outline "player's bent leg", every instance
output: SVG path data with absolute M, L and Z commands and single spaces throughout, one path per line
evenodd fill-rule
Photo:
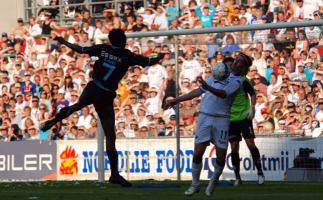
M 233 168 L 235 174 L 235 178 L 236 178 L 233 184 L 235 186 L 237 186 L 241 184 L 242 183 L 240 173 L 240 164 L 239 147 L 239 141 L 232 141 L 234 142 L 230 142 L 231 148 L 231 160 Z
M 265 180 L 265 178 L 264 174 L 262 170 L 261 162 L 259 149 L 256 146 L 253 138 L 249 138 L 251 139 L 245 139 L 247 145 L 249 149 L 256 167 L 258 172 L 258 184 L 260 185 L 264 184 Z
M 208 144 L 206 143 L 202 144 L 195 144 L 194 149 L 193 161 L 192 166 L 192 182 L 191 186 L 183 193 L 187 196 L 191 196 L 200 191 L 200 175 L 202 168 L 202 161 L 203 155 Z
M 71 115 L 73 113 L 79 110 L 88 105 L 92 104 L 92 99 L 94 95 L 91 93 L 95 93 L 95 88 L 93 87 L 93 83 L 89 83 L 84 89 L 77 103 L 71 106 L 68 106 L 63 108 L 57 113 L 53 119 L 51 119 L 40 125 L 40 130 L 45 131 L 46 131 L 52 128 L 55 124 Z
M 74 105 L 62 108 L 56 115 L 55 117 L 51 119 L 40 125 L 40 130 L 42 131 L 46 131 L 50 129 L 57 123 L 62 120 L 66 118 L 76 111 L 77 111 L 84 107 L 85 105 L 78 103 L 74 104 Z
M 211 178 L 206 189 L 205 193 L 207 196 L 211 196 L 213 193 L 215 189 L 216 184 L 218 181 L 221 175 L 225 165 L 225 161 L 226 155 L 227 150 L 225 149 L 217 148 L 216 153 L 217 157 L 216 159 L 214 173 Z

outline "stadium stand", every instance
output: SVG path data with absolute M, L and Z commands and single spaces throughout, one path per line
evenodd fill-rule
M 110 29 L 121 28 L 129 32 L 168 30 L 242 25 L 323 19 L 323 2 L 319 0 L 270 0 L 251 0 L 243 4 L 237 4 L 235 0 L 207 1 L 183 0 L 179 9 L 174 0 L 162 1 L 153 0 L 149 1 L 122 2 L 114 9 L 106 3 L 98 4 L 90 8 L 86 6 L 71 6 L 72 3 L 84 3 L 84 1 L 65 0 L 62 12 L 57 6 L 58 0 L 41 1 L 43 6 L 26 21 L 20 17 L 10 33 L 2 32 L 0 46 L 1 81 L 0 88 L 0 109 L 1 113 L 0 140 L 7 141 L 40 139 L 46 140 L 95 138 L 97 134 L 96 117 L 93 107 L 86 107 L 80 112 L 74 114 L 49 132 L 38 131 L 39 124 L 51 117 L 62 107 L 75 103 L 85 84 L 90 80 L 94 59 L 86 55 L 79 55 L 50 38 L 54 31 L 59 33 L 70 42 L 85 46 L 105 43 Z M 316 137 L 320 135 L 323 119 L 323 62 L 323 46 L 322 27 L 251 31 L 211 34 L 200 36 L 183 36 L 179 54 L 180 80 L 180 94 L 185 93 L 197 87 L 196 77 L 201 75 L 205 78 L 211 75 L 211 66 L 215 63 L 220 62 L 227 56 L 234 57 L 241 51 L 253 57 L 253 64 L 248 75 L 257 93 L 256 116 L 254 122 L 255 132 L 260 135 L 289 134 Z M 136 138 L 174 136 L 176 122 L 174 109 L 162 111 L 161 106 L 164 100 L 175 96 L 175 59 L 172 38 L 159 37 L 155 38 L 129 39 L 127 48 L 134 52 L 151 56 L 163 50 L 168 52 L 160 64 L 145 69 L 134 65 L 120 84 L 115 104 L 117 138 Z M 192 136 L 198 113 L 199 99 L 180 103 L 180 136 Z M 69 19 L 69 26 L 61 23 L 61 16 Z

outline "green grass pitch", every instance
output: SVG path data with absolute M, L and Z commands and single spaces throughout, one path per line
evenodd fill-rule
M 135 181 L 133 188 L 122 188 L 116 185 L 107 184 L 101 184 L 88 181 L 81 181 L 79 182 L 43 182 L 21 183 L 0 183 L 0 199 L 3 200 L 75 200 L 183 200 L 191 199 L 197 200 L 208 199 L 231 200 L 318 200 L 323 200 L 323 183 L 312 183 L 272 182 L 266 182 L 265 185 L 259 186 L 254 182 L 244 182 L 240 187 L 226 186 L 221 186 L 217 187 L 215 192 L 212 197 L 207 197 L 204 193 L 205 187 L 197 194 L 191 197 L 184 196 L 183 193 L 191 182 L 164 181 L 160 182 L 156 181 Z M 203 185 L 206 186 L 207 182 L 203 182 Z

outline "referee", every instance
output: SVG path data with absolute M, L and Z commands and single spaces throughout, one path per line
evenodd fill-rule
M 96 45 L 89 47 L 82 47 L 68 42 L 61 37 L 54 37 L 58 42 L 67 46 L 78 53 L 91 55 L 98 58 L 94 65 L 92 79 L 85 87 L 77 103 L 71 106 L 62 108 L 55 116 L 54 118 L 47 121 L 39 127 L 43 131 L 47 131 L 57 123 L 79 110 L 88 105 L 93 104 L 102 124 L 106 139 L 106 149 L 110 163 L 111 169 L 111 175 L 109 182 L 113 184 L 118 184 L 124 187 L 131 187 L 132 185 L 121 176 L 118 171 L 118 156 L 115 144 L 116 139 L 115 126 L 115 115 L 113 107 L 114 98 L 116 97 L 116 91 L 119 82 L 126 73 L 129 67 L 134 65 L 149 66 L 156 64 L 163 58 L 164 54 L 160 53 L 156 58 L 150 58 L 135 54 L 126 49 L 126 36 L 123 30 L 119 29 L 114 29 L 109 32 L 109 38 L 111 45 L 107 44 Z

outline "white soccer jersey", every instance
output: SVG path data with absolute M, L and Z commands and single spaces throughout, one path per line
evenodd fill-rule
M 226 92 L 227 96 L 226 98 L 221 98 L 214 95 L 210 92 L 205 90 L 201 87 L 199 88 L 205 93 L 201 101 L 200 112 L 206 114 L 213 116 L 226 117 L 228 117 L 229 119 L 230 113 L 230 109 L 232 102 L 233 98 L 232 95 L 237 91 L 238 91 L 242 84 L 241 79 L 240 81 L 240 76 L 236 76 L 232 74 L 231 74 L 228 79 L 227 79 L 223 81 L 218 81 L 211 76 L 207 80 L 206 78 L 206 83 L 212 87 L 223 90 Z
M 241 80 L 239 76 L 230 75 L 230 77 L 223 81 L 216 81 L 213 77 L 207 78 L 206 83 L 215 88 L 224 90 L 228 96 L 226 98 L 222 98 L 218 97 L 207 91 L 206 92 L 203 88 L 199 88 L 205 93 L 202 98 L 199 117 L 195 134 L 195 143 L 199 144 L 207 142 L 211 142 L 218 148 L 227 149 L 228 143 L 228 136 L 230 121 L 230 110 L 233 98 L 233 94 L 238 91 L 242 84 Z

